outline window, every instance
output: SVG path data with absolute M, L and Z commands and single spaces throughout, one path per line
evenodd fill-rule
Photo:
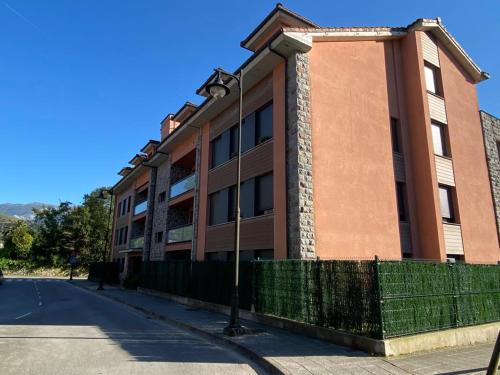
M 238 125 L 234 126 L 229 130 L 230 134 L 230 138 L 229 157 L 230 159 L 237 155 L 238 149 Z
M 128 226 L 126 226 L 125 229 L 124 243 L 127 243 L 128 241 Z
M 120 228 L 119 231 L 118 245 L 121 245 L 123 242 L 123 228 Z
M 273 107 L 272 103 L 271 103 L 257 112 L 256 131 L 256 145 L 257 145 L 267 140 L 272 138 L 273 134 Z
M 272 119 L 273 113 L 273 107 L 271 103 L 244 118 L 242 122 L 241 137 L 241 152 L 244 153 L 257 145 L 273 137 L 273 123 Z M 236 124 L 216 137 L 211 142 L 211 168 L 214 168 L 236 156 L 238 149 L 238 127 Z
M 228 221 L 234 221 L 236 217 L 236 203 L 237 199 L 236 192 L 236 185 L 229 187 L 228 194 Z
M 210 195 L 209 198 L 209 203 L 210 215 L 209 219 L 210 225 L 213 225 L 228 222 L 228 193 L 229 189 L 226 188 Z
M 407 210 L 406 205 L 407 207 L 406 192 L 406 187 L 404 183 L 400 182 L 396 182 L 396 188 L 397 200 L 398 212 L 399 220 L 402 221 L 407 221 Z
M 268 174 L 266 175 L 257 177 L 255 180 L 255 215 L 262 215 L 273 209 L 273 174 Z
M 131 206 L 131 196 L 129 196 L 128 199 L 127 208 L 127 212 L 130 212 Z
M 432 122 L 431 125 L 433 142 L 434 152 L 437 155 L 444 156 L 448 156 L 445 139 L 445 130 L 444 125 Z
M 441 210 L 442 218 L 444 222 L 455 223 L 453 204 L 452 192 L 450 187 L 439 185 L 439 193 Z
M 391 130 L 392 146 L 393 152 L 402 153 L 401 140 L 400 124 L 398 120 L 399 119 L 392 118 L 391 119 Z
M 121 215 L 121 208 L 122 202 L 119 202 L 118 207 L 118 211 L 117 211 L 118 213 L 117 214 L 119 218 Z
M 212 168 L 217 166 L 229 160 L 229 145 L 230 139 L 228 130 L 215 138 L 211 143 L 211 164 Z
M 427 91 L 428 91 L 437 95 L 441 95 L 441 92 L 439 82 L 439 68 L 429 64 L 426 64 L 424 67 L 426 86 Z
M 166 192 L 164 191 L 160 193 L 158 198 L 159 202 L 164 202 L 166 198 Z
M 157 243 L 161 243 L 163 240 L 163 231 L 159 232 L 156 232 L 155 237 L 156 244 Z
M 116 246 L 118 245 L 118 241 L 119 231 L 118 229 L 115 230 L 114 245 Z

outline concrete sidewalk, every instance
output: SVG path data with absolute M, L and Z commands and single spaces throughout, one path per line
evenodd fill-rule
M 494 343 L 456 349 L 451 349 L 416 355 L 392 358 L 374 357 L 363 352 L 339 346 L 249 321 L 241 321 L 244 325 L 257 333 L 234 338 L 229 338 L 221 334 L 223 327 L 227 324 L 228 316 L 200 309 L 195 309 L 170 300 L 106 285 L 104 291 L 96 292 L 97 283 L 84 280 L 73 280 L 72 284 L 95 292 L 133 307 L 156 317 L 218 340 L 238 349 L 244 355 L 264 366 L 272 373 L 298 374 L 485 374 Z

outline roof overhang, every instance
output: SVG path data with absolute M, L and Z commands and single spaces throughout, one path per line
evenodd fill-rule
M 132 170 L 132 168 L 127 166 L 127 167 L 122 168 L 118 173 L 118 175 L 122 176 L 123 177 L 129 174 Z
M 310 27 L 314 28 L 319 27 L 318 25 L 304 17 L 284 7 L 282 4 L 278 3 L 276 6 L 253 31 L 240 43 L 241 47 L 254 51 L 258 45 L 262 43 L 266 35 L 268 35 L 278 28 L 283 26 L 304 27 Z
M 123 191 L 128 189 L 133 182 L 134 182 L 136 177 L 148 167 L 142 163 L 140 164 L 131 169 L 131 171 L 117 182 L 112 188 L 113 194 L 119 193 Z
M 312 48 L 312 40 L 299 34 L 287 33 L 278 33 L 271 41 L 256 52 L 233 73 L 236 75 L 243 71 L 243 92 L 244 94 L 264 78 L 273 72 L 274 67 L 283 61 L 283 56 L 288 56 L 295 52 L 306 53 Z M 157 151 L 164 153 L 169 153 L 179 144 L 194 133 L 197 133 L 203 124 L 211 120 L 238 100 L 238 95 L 237 84 L 234 79 L 227 82 L 231 92 L 223 98 L 217 100 L 211 97 L 207 97 L 203 103 L 198 106 L 195 112 L 180 125 L 157 147 Z M 147 163 L 155 166 L 159 165 L 164 157 L 159 157 L 156 153 Z M 204 87 L 216 79 L 216 75 L 212 74 L 202 87 L 197 91 L 204 91 Z
M 154 140 L 149 140 L 146 144 L 146 145 L 142 147 L 140 151 L 143 153 L 147 153 L 147 151 L 150 147 L 158 145 L 161 142 Z
M 490 77 L 489 73 L 482 71 L 478 65 L 477 65 L 456 40 L 442 24 L 439 18 L 435 19 L 419 19 L 409 26 L 408 25 L 408 30 L 425 31 L 431 32 L 447 49 L 476 82 L 480 82 L 489 78 Z
M 177 113 L 173 115 L 173 120 L 179 122 L 183 122 L 187 117 L 188 119 L 189 115 L 195 111 L 197 107 L 198 106 L 188 101 L 178 110 L 178 112 Z
M 142 154 L 136 154 L 128 163 L 135 166 L 139 165 L 144 159 L 145 161 L 146 156 Z

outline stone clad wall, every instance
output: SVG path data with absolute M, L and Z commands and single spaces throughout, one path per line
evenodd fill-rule
M 144 241 L 143 256 L 143 260 L 148 260 L 150 257 L 150 253 L 151 247 L 153 240 L 154 234 L 152 233 L 154 216 L 153 216 L 155 205 L 156 193 L 157 171 L 157 167 L 151 167 L 151 175 L 148 193 L 148 208 L 146 218 L 145 236 Z
M 288 197 L 287 201 L 288 235 L 288 257 L 294 259 L 310 259 L 315 258 L 314 212 L 313 199 L 312 162 L 312 137 L 310 105 L 310 91 L 309 58 L 308 54 L 297 54 L 289 57 L 287 64 L 287 120 L 286 128 L 287 146 L 286 150 L 287 160 L 287 191 Z
M 497 230 L 500 238 L 500 163 L 499 150 L 497 146 L 497 142 L 500 142 L 500 119 L 483 111 L 480 111 L 481 120 L 485 146 L 490 180 L 491 188 L 493 196 L 497 225 Z
M 150 255 L 149 259 L 152 261 L 163 260 L 165 251 L 165 240 L 167 236 L 166 230 L 167 226 L 168 201 L 170 178 L 170 162 L 168 161 L 157 167 L 156 189 L 152 231 L 152 237 Z M 160 244 L 155 242 L 155 234 L 160 231 L 164 231 L 163 240 Z M 160 202 L 158 197 L 162 192 L 166 192 L 166 198 L 164 202 Z

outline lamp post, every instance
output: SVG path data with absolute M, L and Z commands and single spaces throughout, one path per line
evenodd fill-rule
M 242 108 L 243 92 L 242 88 L 243 80 L 243 69 L 241 69 L 239 75 L 234 75 L 219 68 L 215 69 L 217 76 L 216 81 L 211 83 L 206 86 L 206 90 L 213 98 L 218 99 L 222 98 L 230 93 L 230 88 L 222 81 L 222 75 L 229 77 L 237 82 L 239 93 L 239 111 L 238 132 L 236 168 L 236 204 L 235 227 L 234 239 L 235 259 L 235 276 L 231 300 L 231 312 L 229 325 L 224 328 L 223 333 L 230 336 L 240 335 L 245 333 L 245 329 L 240 325 L 239 318 L 239 263 L 240 241 L 240 197 L 241 167 L 241 141 L 242 119 Z
M 102 260 L 99 284 L 97 290 L 104 290 L 103 285 L 104 282 L 105 264 L 107 250 L 109 238 L 109 228 L 111 219 L 112 211 L 112 198 L 109 204 L 108 217 L 106 228 L 105 240 L 102 252 Z M 99 199 L 107 199 L 109 195 L 112 197 L 112 190 L 106 189 L 102 189 L 99 195 Z

